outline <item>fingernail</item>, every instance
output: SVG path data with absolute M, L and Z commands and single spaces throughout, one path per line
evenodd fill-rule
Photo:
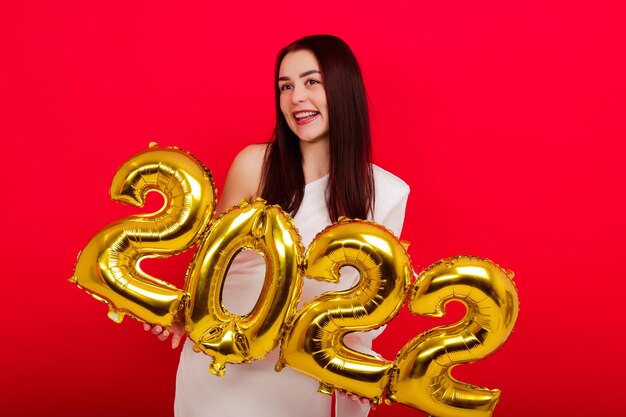
M 161 326 L 156 326 L 155 330 L 160 333 L 162 330 Z

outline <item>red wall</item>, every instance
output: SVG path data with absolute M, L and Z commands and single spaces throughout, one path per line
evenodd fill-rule
M 308 2 L 249 2 L 226 7 L 226 2 L 107 1 L 37 1 L 0 3 L 0 130 L 3 178 L 0 239 L 5 325 L 2 386 L 4 415 L 132 415 L 171 416 L 177 353 L 147 335 L 131 318 L 118 326 L 106 318 L 106 307 L 68 283 L 77 253 L 98 230 L 111 221 L 138 211 L 109 201 L 108 188 L 117 166 L 152 141 L 186 148 L 210 167 L 220 188 L 232 157 L 247 143 L 265 141 L 272 131 L 273 109 L 272 67 L 277 49 L 300 36 L 315 33 L 336 33 L 352 46 L 362 66 L 371 102 L 376 162 L 406 180 L 412 189 L 403 237 L 412 242 L 410 252 L 417 270 L 445 256 L 468 253 L 487 257 L 515 271 L 521 306 L 517 327 L 505 346 L 491 358 L 458 368 L 454 375 L 464 381 L 503 390 L 495 416 L 625 415 L 621 379 L 624 372 L 621 299 L 626 289 L 620 270 L 626 234 L 624 191 L 626 83 L 624 8 L 618 0 L 558 1 L 345 2 L 320 1 Z M 415 334 L 436 324 L 403 312 L 379 339 L 377 348 L 389 359 Z M 153 265 L 164 278 L 180 285 L 190 254 Z M 424 415 L 401 405 L 376 409 L 372 416 Z M 443 324 L 463 315 L 455 307 Z

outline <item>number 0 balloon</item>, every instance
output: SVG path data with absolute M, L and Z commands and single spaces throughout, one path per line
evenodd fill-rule
M 192 340 L 196 342 L 194 349 L 215 357 L 209 371 L 218 376 L 224 375 L 226 362 L 239 363 L 260 359 L 275 348 L 283 332 L 284 324 L 289 321 L 299 299 L 302 281 L 299 267 L 301 263 L 303 250 L 300 237 L 290 216 L 278 206 L 267 206 L 264 200 L 258 199 L 251 203 L 245 201 L 225 213 L 212 224 L 210 231 L 197 250 L 189 272 L 187 287 L 191 293 L 190 305 L 186 312 L 186 330 Z M 244 249 L 254 250 L 262 254 L 266 262 L 266 275 L 260 297 L 250 313 L 239 317 L 222 306 L 222 288 L 230 264 L 236 255 Z

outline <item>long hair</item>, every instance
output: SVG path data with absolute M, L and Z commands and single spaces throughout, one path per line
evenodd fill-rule
M 314 35 L 299 39 L 282 49 L 277 56 L 274 80 L 275 89 L 276 125 L 272 139 L 267 148 L 263 169 L 261 188 L 261 197 L 273 204 L 278 204 L 293 215 L 297 212 L 303 199 L 305 184 L 299 139 L 290 129 L 280 109 L 280 92 L 278 84 L 279 71 L 282 60 L 288 53 L 299 50 L 309 50 L 314 54 L 319 64 L 328 105 L 330 169 L 327 196 L 327 206 L 331 221 L 335 221 L 341 216 L 364 219 L 373 211 L 374 199 L 374 184 L 371 163 L 371 139 L 368 110 L 365 89 L 358 63 L 351 49 L 343 40 L 331 35 Z

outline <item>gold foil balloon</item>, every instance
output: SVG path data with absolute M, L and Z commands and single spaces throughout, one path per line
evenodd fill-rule
M 209 233 L 200 245 L 189 270 L 187 286 L 191 295 L 189 308 L 186 312 L 186 330 L 195 344 L 194 349 L 215 357 L 209 369 L 214 375 L 224 375 L 226 362 L 235 363 L 245 363 L 262 358 L 275 347 L 282 335 L 285 323 L 291 318 L 300 297 L 302 280 L 299 266 L 302 260 L 303 249 L 300 237 L 290 216 L 277 206 L 269 206 L 260 198 L 251 203 L 244 201 L 237 207 L 232 208 L 212 223 Z M 266 274 L 262 291 L 252 311 L 244 316 L 233 314 L 222 305 L 222 288 L 230 264 L 237 254 L 245 249 L 251 249 L 263 254 L 266 264 Z
M 117 171 L 111 186 L 111 199 L 142 208 L 148 192 L 160 192 L 165 205 L 155 213 L 134 215 L 114 222 L 96 234 L 79 254 L 71 282 L 109 306 L 109 318 L 120 323 L 126 314 L 141 321 L 170 328 L 177 314 L 184 308 L 185 329 L 195 343 L 194 350 L 214 356 L 209 372 L 224 376 L 226 363 L 246 363 L 264 358 L 283 339 L 277 371 L 286 365 L 321 382 L 318 391 L 330 394 L 336 388 L 380 403 L 383 398 L 420 409 L 436 417 L 490 417 L 501 392 L 460 382 L 451 376 L 452 367 L 486 358 L 500 348 L 511 333 L 518 314 L 518 300 L 511 271 L 504 270 L 487 259 L 465 256 L 443 259 L 420 273 L 409 294 L 409 308 L 413 314 L 443 317 L 446 303 L 457 300 L 466 306 L 467 314 L 459 323 L 438 327 L 419 335 L 403 347 L 393 362 L 351 349 L 343 343 L 347 333 L 371 331 L 391 321 L 403 305 L 413 272 L 405 243 L 399 241 L 387 228 L 368 221 L 343 219 L 318 233 L 304 256 L 301 239 L 291 217 L 278 206 L 268 206 L 264 200 L 244 201 L 211 223 L 216 193 L 210 173 L 195 157 L 177 148 L 160 148 L 151 144 L 151 148 L 132 157 Z M 222 290 L 232 260 L 246 248 L 260 253 L 265 259 L 266 272 L 261 293 L 251 312 L 242 316 L 230 312 L 222 305 Z M 188 269 L 184 290 L 141 271 L 141 259 L 170 256 L 187 250 L 205 234 Z M 354 266 L 361 278 L 352 289 L 324 293 L 295 312 L 301 293 L 303 274 L 312 279 L 338 283 L 341 267 Z
M 73 276 L 70 280 L 93 296 L 109 305 L 109 318 L 120 323 L 126 314 L 145 322 L 170 327 L 186 296 L 186 292 L 162 280 L 144 273 L 140 267 L 141 259 L 152 257 L 167 257 L 188 249 L 196 242 L 211 219 L 215 204 L 215 191 L 211 175 L 198 160 L 186 152 L 176 148 L 161 148 L 151 145 L 150 149 L 139 153 L 123 164 L 114 177 L 110 191 L 111 199 L 142 208 L 147 193 L 155 190 L 164 197 L 164 206 L 155 213 L 134 215 L 117 221 L 103 229 L 91 240 L 79 255 Z
M 373 330 L 391 321 L 403 305 L 412 275 L 410 260 L 405 247 L 392 233 L 382 226 L 366 221 L 342 219 L 317 235 L 307 250 L 305 275 L 311 278 L 338 283 L 340 267 L 352 265 L 359 273 L 361 278 L 356 286 L 348 290 L 325 293 L 302 307 L 297 314 L 289 331 L 284 337 L 277 371 L 285 364 L 320 381 L 320 392 L 331 393 L 334 387 L 371 399 L 375 403 L 379 403 L 388 381 L 392 363 L 384 359 L 352 350 L 343 344 L 343 337 L 350 332 Z
M 458 323 L 432 329 L 415 338 L 402 348 L 396 357 L 394 374 L 389 387 L 389 395 L 391 400 L 420 409 L 431 415 L 439 417 L 490 417 L 499 398 L 500 391 L 470 385 L 454 379 L 450 373 L 454 366 L 479 360 L 495 352 L 505 342 L 512 330 L 518 314 L 518 299 L 515 287 L 507 272 L 489 260 L 475 257 L 459 256 L 439 261 L 420 273 L 410 293 L 409 307 L 412 313 L 438 317 L 445 315 L 445 303 L 452 301 L 461 301 L 467 308 L 466 316 Z

